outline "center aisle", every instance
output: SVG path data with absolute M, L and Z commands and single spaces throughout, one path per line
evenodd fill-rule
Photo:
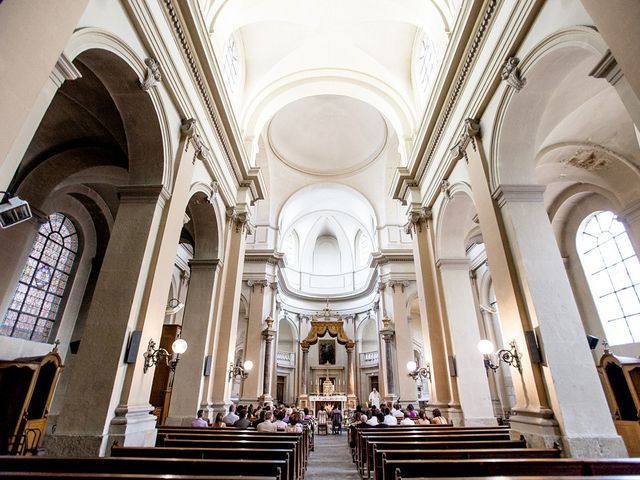
M 305 480 L 361 480 L 356 467 L 352 461 L 349 446 L 347 440 L 347 434 L 343 431 L 343 435 L 316 435 L 314 441 L 314 450 L 310 455 Z

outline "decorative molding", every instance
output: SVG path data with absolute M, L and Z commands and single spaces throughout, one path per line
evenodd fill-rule
M 423 156 L 424 161 L 422 167 L 419 167 L 416 177 L 419 182 L 425 173 L 433 158 L 437 147 L 446 127 L 455 105 L 463 89 L 464 84 L 487 31 L 496 9 L 498 2 L 497 0 L 490 0 L 487 4 L 481 20 L 464 62 L 449 96 L 446 105 L 442 110 L 438 124 L 430 136 L 430 146 Z
M 610 50 L 607 50 L 601 59 L 589 73 L 588 75 L 597 78 L 604 78 L 613 86 L 623 77 L 623 73 L 615 58 L 612 54 Z
M 474 152 L 477 149 L 475 137 L 480 135 L 481 129 L 478 121 L 472 118 L 468 118 L 464 120 L 461 133 L 460 133 L 457 141 L 450 150 L 451 160 L 456 161 L 464 157 L 466 162 L 468 163 L 468 158 L 466 152 L 466 148 L 471 141 Z
M 579 168 L 591 172 L 597 171 L 609 168 L 613 160 L 600 150 L 592 149 L 578 149 L 573 156 L 562 161 L 563 165 Z
M 140 88 L 144 91 L 148 91 L 160 82 L 162 77 L 160 70 L 160 66 L 154 58 L 150 57 L 146 59 L 145 58 L 144 62 L 146 66 L 145 74 L 145 78 L 139 81 Z
M 509 57 L 505 62 L 502 69 L 501 76 L 502 80 L 506 81 L 507 84 L 512 87 L 517 91 L 520 91 L 526 84 L 526 79 L 521 76 L 520 70 L 517 66 L 520 61 L 517 57 Z
M 411 235 L 418 232 L 422 232 L 422 228 L 423 224 L 427 224 L 428 220 L 432 218 L 432 212 L 430 208 L 426 207 L 422 207 L 420 208 L 411 210 L 407 215 L 407 222 L 404 226 L 403 229 L 406 234 Z
M 257 280 L 249 279 L 251 280 L 247 280 L 247 284 L 250 288 L 255 289 L 254 287 L 259 286 L 262 292 L 263 290 L 264 292 L 264 288 L 268 286 L 269 284 L 268 280 L 264 279 L 265 280 Z
M 163 208 L 166 203 L 171 197 L 170 192 L 162 185 L 125 185 L 117 187 L 117 193 L 121 203 L 158 203 Z
M 618 211 L 618 216 L 628 224 L 633 223 L 640 221 L 640 201 L 636 201 L 636 202 L 630 205 L 619 212 Z
M 534 203 L 543 201 L 543 195 L 547 187 L 543 185 L 499 185 L 492 195 L 493 199 L 497 202 L 498 206 L 501 208 L 508 203 L 514 202 L 523 203 Z
M 181 131 L 187 138 L 187 144 L 186 149 L 190 144 L 194 149 L 194 156 L 192 162 L 194 164 L 197 158 L 204 162 L 205 160 L 209 159 L 209 150 L 206 146 L 201 136 L 197 130 L 197 121 L 193 118 L 182 120 Z
M 189 266 L 192 270 L 197 269 L 208 270 L 212 270 L 216 271 L 222 266 L 222 262 L 218 259 L 190 259 L 188 262 Z
M 58 59 L 50 75 L 50 79 L 55 83 L 58 88 L 67 80 L 75 80 L 82 78 L 82 74 L 64 52 L 63 52 Z
M 470 263 L 469 259 L 465 258 L 443 258 L 436 261 L 436 267 L 442 270 L 464 270 L 469 271 L 470 267 Z
M 440 187 L 441 191 L 447 199 L 451 199 L 451 196 L 450 183 L 448 180 L 444 179 L 443 181 L 442 179 L 441 185 Z
M 235 227 L 235 233 L 242 233 L 244 230 L 250 236 L 253 232 L 253 227 L 250 221 L 250 214 L 247 210 L 243 210 L 236 208 L 230 208 L 226 210 L 227 217 Z
M 404 293 L 406 288 L 408 288 L 410 284 L 410 282 L 405 280 L 391 280 L 387 282 L 387 286 L 393 289 L 393 292 L 396 293 L 396 287 L 400 287 L 401 289 L 401 293 Z

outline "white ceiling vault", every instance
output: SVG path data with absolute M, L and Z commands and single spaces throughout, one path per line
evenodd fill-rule
M 236 84 L 229 88 L 237 121 L 246 143 L 255 142 L 275 113 L 294 101 L 311 96 L 325 95 L 328 101 L 335 95 L 350 97 L 367 103 L 384 115 L 400 139 L 400 155 L 403 160 L 412 143 L 424 110 L 425 94 L 412 66 L 421 54 L 420 47 L 424 38 L 433 46 L 435 62 L 439 62 L 448 42 L 450 30 L 455 21 L 461 0 L 199 0 L 215 51 L 223 62 L 231 41 L 237 62 Z

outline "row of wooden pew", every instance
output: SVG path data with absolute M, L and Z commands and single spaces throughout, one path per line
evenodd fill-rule
M 194 479 L 201 480 L 268 480 L 302 480 L 306 467 L 312 440 L 307 427 L 302 433 L 270 433 L 236 429 L 222 430 L 187 427 L 159 427 L 156 447 L 130 447 L 114 445 L 111 449 L 111 457 L 102 458 L 92 457 L 0 457 L 0 478 L 75 478 L 79 479 L 98 478 L 157 480 L 169 478 L 180 480 Z
M 527 475 L 554 476 L 640 475 L 640 462 L 634 459 L 606 460 L 594 460 L 590 461 L 559 458 L 562 452 L 557 448 L 536 449 L 527 447 L 523 438 L 511 440 L 508 427 L 462 427 L 426 425 L 422 426 L 392 426 L 388 428 L 364 428 L 352 427 L 349 434 L 353 457 L 361 476 L 375 480 L 391 480 L 405 478 L 519 476 Z

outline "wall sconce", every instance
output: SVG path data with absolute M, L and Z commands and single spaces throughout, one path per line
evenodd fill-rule
M 0 228 L 4 229 L 22 222 L 31 218 L 32 214 L 31 210 L 27 201 L 23 200 L 16 196 L 11 195 L 10 192 L 0 191 L 0 193 L 5 193 L 4 197 L 0 202 Z
M 430 383 L 432 376 L 430 367 L 430 363 L 427 362 L 425 366 L 418 368 L 416 361 L 409 361 L 406 366 L 409 372 L 408 375 L 416 381 L 420 378 L 421 379 L 427 379 Z
M 188 344 L 184 339 L 178 338 L 172 343 L 172 350 L 175 355 L 175 357 L 169 353 L 166 349 L 162 348 L 155 349 L 156 344 L 151 338 L 148 345 L 147 351 L 142 354 L 145 360 L 143 369 L 143 373 L 146 373 L 149 368 L 157 364 L 159 360 L 164 360 L 169 368 L 174 372 L 179 360 L 180 354 L 183 354 L 187 350 Z
M 512 340 L 509 345 L 510 349 L 503 348 L 496 352 L 498 359 L 498 364 L 493 363 L 490 356 L 494 351 L 494 346 L 492 342 L 486 339 L 483 339 L 478 342 L 477 348 L 484 357 L 484 362 L 485 368 L 493 370 L 494 372 L 498 370 L 500 360 L 509 365 L 516 368 L 522 374 L 522 368 L 520 358 L 522 356 L 517 347 L 515 340 Z
M 253 367 L 253 362 L 250 360 L 246 360 L 242 366 L 238 362 L 236 365 L 230 364 L 229 379 L 230 380 L 234 379 L 238 377 L 245 379 L 247 378 L 250 371 Z

